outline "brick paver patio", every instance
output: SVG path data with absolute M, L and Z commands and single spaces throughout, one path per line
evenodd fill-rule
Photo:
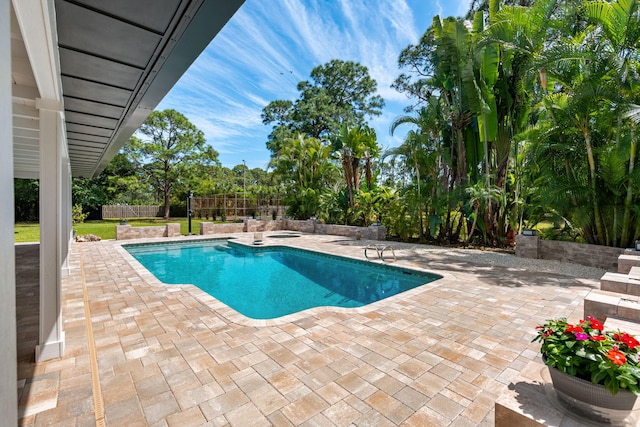
M 73 244 L 71 260 L 72 274 L 63 279 L 63 314 L 66 337 L 65 358 L 33 364 L 33 304 L 18 304 L 19 392 L 21 426 L 89 426 L 103 423 L 109 426 L 396 426 L 493 426 L 495 400 L 529 362 L 539 359 L 538 344 L 531 344 L 535 325 L 547 318 L 565 316 L 574 319 L 582 317 L 582 301 L 590 289 L 598 286 L 597 280 L 483 264 L 478 252 L 455 252 L 393 242 L 399 265 L 426 269 L 445 276 L 440 280 L 360 309 L 316 309 L 272 321 L 251 321 L 192 286 L 163 286 L 122 249 L 118 241 Z M 301 236 L 272 242 L 364 259 L 363 248 L 369 243 L 335 236 Z M 28 300 L 37 299 L 37 288 L 27 291 L 26 283 L 34 276 L 22 276 L 30 251 L 18 256 L 18 293 Z M 89 335 L 93 334 L 96 374 L 93 382 Z

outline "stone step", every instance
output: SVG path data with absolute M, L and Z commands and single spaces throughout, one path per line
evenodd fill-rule
M 600 280 L 600 289 L 606 291 L 636 296 L 640 296 L 640 277 L 636 276 L 631 276 L 630 274 L 626 274 L 607 272 L 602 277 Z M 640 274 L 640 268 L 637 269 L 638 273 Z M 633 277 L 638 277 L 637 279 Z
M 636 280 L 640 280 L 640 266 L 633 266 L 630 270 L 628 274 L 629 278 Z
M 600 278 L 600 289 L 611 292 L 626 293 L 627 291 L 627 287 L 628 275 L 620 273 L 607 272 Z
M 632 267 L 636 266 L 640 266 L 640 252 L 631 250 L 627 250 L 622 254 L 618 258 L 618 273 L 628 274 Z
M 640 323 L 627 320 L 611 316 L 612 317 L 608 317 L 604 324 L 606 330 L 626 332 L 636 337 L 640 337 Z
M 584 318 L 590 315 L 603 322 L 605 322 L 609 317 L 613 317 L 634 322 L 640 322 L 640 297 L 637 296 L 608 291 L 600 289 L 593 289 L 586 297 L 584 301 Z

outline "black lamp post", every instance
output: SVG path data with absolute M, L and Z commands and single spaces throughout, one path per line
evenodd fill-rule
M 192 218 L 193 214 L 192 205 L 193 194 L 192 191 L 189 191 L 187 202 L 188 223 L 188 234 L 191 235 L 192 233 Z

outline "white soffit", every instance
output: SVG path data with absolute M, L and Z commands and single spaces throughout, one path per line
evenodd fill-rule
M 244 0 L 213 1 L 206 0 L 12 0 L 15 12 L 12 16 L 12 68 L 15 177 L 36 178 L 38 174 L 39 126 L 35 98 L 63 102 L 68 152 L 73 176 L 92 177 L 100 173 L 109 162 L 242 4 Z

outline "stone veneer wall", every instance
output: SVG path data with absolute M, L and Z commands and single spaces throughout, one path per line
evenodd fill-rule
M 322 234 L 343 236 L 359 239 L 382 240 L 386 240 L 386 228 L 383 226 L 376 226 L 362 227 L 326 224 L 322 224 L 315 220 L 292 220 L 288 219 L 276 220 L 262 220 L 248 219 L 244 223 L 222 224 L 217 224 L 206 222 L 200 222 L 200 235 L 232 233 L 243 232 L 257 232 L 287 230 L 311 234 Z
M 245 232 L 245 223 L 231 223 L 215 224 L 211 222 L 200 222 L 200 235 L 219 234 L 236 233 Z
M 516 256 L 527 258 L 544 259 L 562 261 L 600 268 L 610 271 L 617 271 L 618 256 L 624 253 L 625 249 L 603 246 L 561 241 L 544 240 L 537 236 L 530 236 L 518 235 L 516 238 Z
M 357 227 L 351 226 L 328 224 L 321 224 L 317 223 L 315 228 L 314 233 L 319 234 L 336 235 L 341 236 L 352 237 L 357 239 L 361 238 L 371 240 L 386 240 L 386 228 L 382 226 Z
M 284 219 L 284 229 L 294 231 L 313 234 L 315 232 L 316 220 L 298 220 Z
M 160 226 L 149 226 L 133 227 L 130 225 L 120 225 L 116 226 L 116 240 L 124 240 L 146 238 L 169 237 L 181 236 L 180 224 L 175 223 L 171 223 Z
M 286 220 L 263 220 L 248 219 L 246 222 L 246 227 L 244 231 L 249 232 L 258 232 L 273 231 L 286 230 L 285 225 Z
M 259 232 L 284 230 L 295 231 L 311 234 L 321 234 L 351 237 L 357 239 L 386 240 L 386 228 L 382 226 L 361 227 L 327 224 L 322 224 L 315 220 L 292 220 L 288 219 L 263 221 L 265 220 L 246 219 L 243 223 L 232 223 L 216 224 L 209 222 L 200 222 L 200 235 L 225 234 L 248 232 Z M 180 236 L 180 224 L 166 224 L 166 226 L 151 226 L 133 227 L 129 224 L 116 226 L 116 240 L 123 240 L 145 238 L 172 237 Z

